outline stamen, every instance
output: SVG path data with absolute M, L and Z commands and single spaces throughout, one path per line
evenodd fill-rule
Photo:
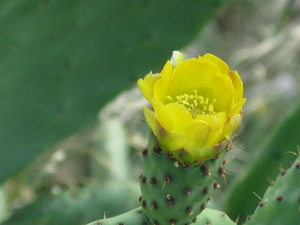
M 173 98 L 171 96 L 167 96 L 167 100 L 169 100 L 172 104 L 174 102 Z
M 173 103 L 175 103 L 182 104 L 192 115 L 193 119 L 195 119 L 198 115 L 202 114 L 203 115 L 208 115 L 215 114 L 214 107 L 214 103 L 216 102 L 216 98 L 212 100 L 208 98 L 204 98 L 202 95 L 198 95 L 198 91 L 197 90 L 193 90 L 194 94 L 189 95 L 185 93 L 181 95 L 175 96 L 176 101 L 175 102 L 171 96 L 167 96 L 167 100 L 168 100 Z

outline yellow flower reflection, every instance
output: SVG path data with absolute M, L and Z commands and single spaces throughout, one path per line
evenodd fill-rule
M 228 143 L 230 138 L 240 125 L 243 117 L 242 108 L 246 100 L 243 96 L 243 84 L 239 75 L 236 71 L 231 71 L 227 64 L 217 57 L 211 54 L 206 54 L 202 57 L 185 60 L 182 54 L 178 51 L 174 51 L 171 61 L 167 61 L 161 73 L 154 74 L 150 73 L 143 79 L 139 79 L 138 85 L 144 97 L 150 102 L 152 109 L 144 108 L 144 114 L 147 123 L 158 140 L 159 145 L 162 149 L 175 157 L 179 162 L 186 163 L 201 163 L 214 157 L 220 153 Z

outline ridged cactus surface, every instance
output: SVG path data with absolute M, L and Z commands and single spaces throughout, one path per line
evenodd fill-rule
M 271 186 L 267 190 L 264 196 L 256 210 L 252 216 L 249 216 L 247 221 L 244 225 L 295 225 L 300 223 L 300 155 L 290 169 L 286 170 L 282 169 L 280 174 L 276 180 L 275 183 L 271 182 Z

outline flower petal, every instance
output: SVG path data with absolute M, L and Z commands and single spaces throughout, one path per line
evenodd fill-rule
M 160 74 L 154 74 L 150 73 L 146 75 L 144 79 L 139 79 L 137 83 L 140 90 L 144 97 L 151 103 L 152 103 L 153 99 L 153 91 L 155 83 L 160 79 Z
M 174 121 L 172 115 L 165 105 L 164 105 L 160 102 L 159 101 L 155 101 L 153 104 L 154 111 L 156 115 L 157 119 L 162 127 L 166 130 L 171 131 L 173 130 L 174 126 Z
M 246 98 L 244 98 L 242 99 L 233 106 L 230 112 L 230 116 L 237 115 L 235 114 L 240 114 L 242 111 L 242 107 L 245 103 L 246 102 Z
M 160 129 L 159 134 L 157 137 L 159 141 L 161 148 L 167 151 L 170 151 L 182 149 L 185 144 L 187 140 L 187 136 L 177 131 L 171 131 L 161 130 Z
M 166 105 L 166 107 L 171 114 L 174 122 L 174 130 L 176 130 L 185 133 L 185 131 L 188 125 L 192 123 L 193 123 L 192 116 L 183 105 L 176 103 L 170 103 Z
M 202 59 L 189 59 L 180 64 L 173 72 L 173 76 L 166 94 L 172 97 L 184 94 L 194 94 L 195 89 L 201 92 L 197 94 L 201 94 L 207 98 L 213 88 L 214 84 L 214 76 L 220 75 L 220 72 L 216 66 L 206 60 Z
M 147 123 L 151 130 L 155 135 L 156 137 L 158 134 L 158 123 L 155 113 L 146 107 L 144 107 L 143 110 L 145 119 Z
M 144 107 L 144 113 L 145 119 L 151 130 L 158 139 L 162 148 L 167 151 L 180 149 L 183 147 L 187 140 L 187 136 L 177 131 L 169 131 L 165 129 L 157 119 L 156 114 L 152 111 L 146 107 Z
M 206 146 L 212 146 L 217 143 L 219 143 L 224 136 L 223 137 L 225 123 L 227 118 L 226 112 L 219 112 L 213 116 L 213 121 L 211 125 L 212 127 L 209 137 L 207 139 Z
M 162 71 L 161 72 L 161 76 L 162 78 L 156 82 L 158 83 L 155 84 L 154 91 L 153 89 L 155 100 L 156 98 L 159 102 L 160 101 L 165 104 L 167 101 L 167 91 L 169 87 L 172 76 L 173 70 L 172 65 L 170 61 L 167 61 Z
M 203 58 L 209 61 L 218 67 L 221 72 L 221 74 L 228 74 L 230 72 L 230 68 L 229 67 L 224 61 L 217 57 L 209 53 L 208 53 L 204 55 Z
M 243 87 L 243 83 L 237 71 L 232 71 L 228 73 L 229 76 L 232 82 L 234 89 L 235 94 L 234 95 L 234 101 L 237 102 L 243 97 L 243 91 L 244 93 Z
M 199 122 L 196 122 L 187 127 L 186 134 L 188 136 L 188 140 L 184 148 L 190 150 L 192 155 L 195 155 L 198 149 L 202 148 L 206 142 L 208 137 L 210 134 L 212 127 L 202 121 L 197 121 Z
M 213 85 L 214 83 L 213 90 L 213 99 L 217 99 L 216 100 L 214 104 L 215 113 L 216 112 L 226 111 L 228 115 L 230 111 L 230 110 L 234 103 L 233 99 L 234 93 L 234 88 L 230 79 L 228 76 L 215 76 L 214 78 Z
M 226 125 L 225 126 L 224 131 L 224 135 L 226 138 L 230 138 L 231 135 L 236 132 L 238 128 L 239 128 L 242 121 L 243 115 L 244 114 L 238 114 L 230 118 L 228 118 L 228 121 Z

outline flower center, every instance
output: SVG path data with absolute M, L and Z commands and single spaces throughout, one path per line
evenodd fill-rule
M 214 107 L 213 104 L 217 101 L 214 98 L 211 102 L 209 98 L 205 98 L 197 93 L 197 90 L 194 90 L 194 94 L 188 95 L 189 94 L 184 94 L 176 96 L 175 97 L 175 101 L 171 96 L 167 96 L 167 98 L 170 102 L 179 104 L 184 105 L 187 110 L 192 114 L 192 118 L 195 119 L 199 114 L 204 115 L 211 115 L 217 113 L 214 111 Z

